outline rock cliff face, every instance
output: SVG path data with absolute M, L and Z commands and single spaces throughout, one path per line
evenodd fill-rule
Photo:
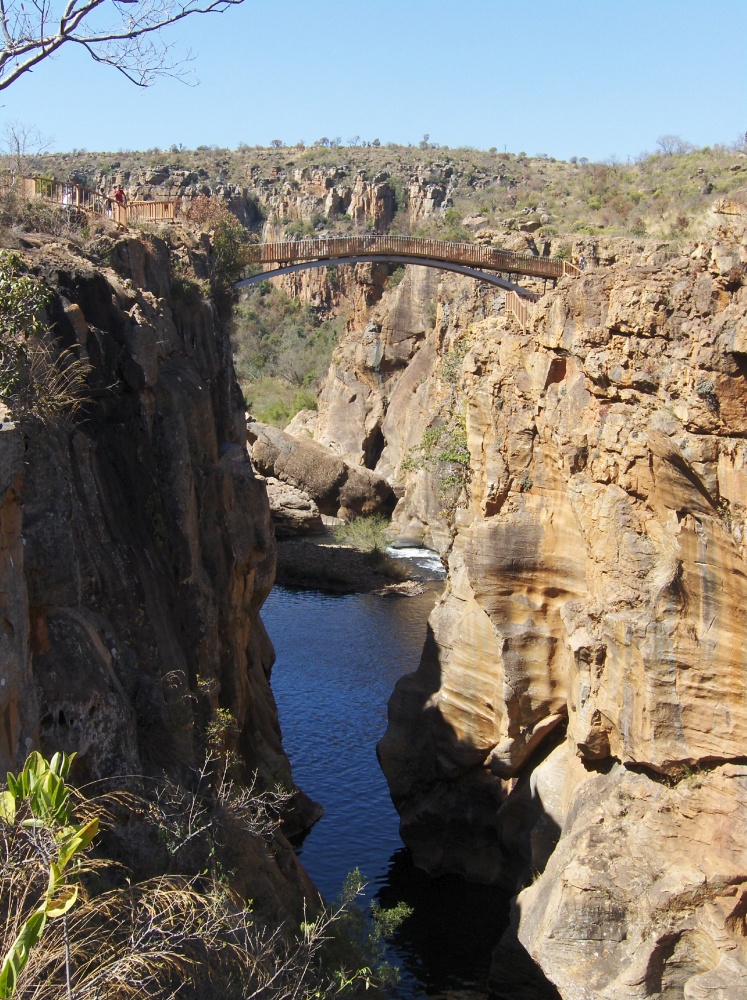
M 240 754 L 247 776 L 257 769 L 264 780 L 291 782 L 268 678 L 274 655 L 258 612 L 273 583 L 275 545 L 264 483 L 256 478 L 246 453 L 244 411 L 233 373 L 229 341 L 213 304 L 200 292 L 199 279 L 207 275 L 208 244 L 174 236 L 171 252 L 191 261 L 193 280 L 172 276 L 167 245 L 156 237 L 105 239 L 99 248 L 108 265 L 96 267 L 65 245 L 30 246 L 26 259 L 53 291 L 48 316 L 56 337 L 90 363 L 88 401 L 74 423 L 3 425 L 0 435 L 0 647 L 3 667 L 0 689 L 0 768 L 17 767 L 32 746 L 78 752 L 77 778 L 165 772 L 182 781 L 203 755 L 208 732 L 222 751 Z M 313 813 L 308 800 L 298 796 L 296 825 L 307 824 Z
M 423 867 L 511 885 L 544 873 L 517 898 L 517 933 L 566 997 L 732 997 L 744 995 L 747 852 L 740 838 L 745 823 L 747 704 L 745 600 L 747 346 L 744 226 L 740 217 L 720 216 L 707 243 L 680 248 L 620 241 L 584 250 L 598 266 L 542 297 L 525 332 L 503 314 L 499 297 L 459 278 L 438 279 L 414 269 L 374 307 L 364 328 L 340 345 L 321 396 L 315 437 L 392 478 L 402 496 L 394 521 L 438 547 L 450 566 L 446 593 L 434 612 L 420 669 L 400 682 L 391 700 L 389 729 L 378 747 L 407 842 Z

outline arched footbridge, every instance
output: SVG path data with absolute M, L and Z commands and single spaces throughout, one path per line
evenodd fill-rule
M 269 278 L 306 269 L 345 263 L 376 262 L 422 265 L 459 273 L 504 289 L 506 293 L 506 308 L 525 328 L 528 320 L 529 304 L 539 298 L 538 294 L 510 280 L 511 276 L 531 276 L 555 282 L 562 276 L 580 274 L 579 268 L 565 260 L 509 251 L 482 244 L 461 243 L 394 235 L 362 235 L 253 244 L 241 248 L 240 264 L 249 272 L 236 283 L 235 288 L 245 287 Z M 75 208 L 111 219 L 123 229 L 132 222 L 172 222 L 180 217 L 179 201 L 134 201 L 124 204 L 82 185 L 36 177 L 16 177 L 0 174 L 0 195 L 6 195 L 15 188 L 24 199 L 44 198 L 68 209 Z
M 310 268 L 348 263 L 377 262 L 422 265 L 455 272 L 498 286 L 526 300 L 533 301 L 540 296 L 510 280 L 510 276 L 530 276 L 554 281 L 565 275 L 579 275 L 579 269 L 565 260 L 512 252 L 481 244 L 458 243 L 402 236 L 367 235 L 361 236 L 310 239 L 249 245 L 241 250 L 241 264 L 252 271 L 235 284 L 236 288 L 246 287 L 266 279 Z M 256 266 L 276 265 L 256 273 Z

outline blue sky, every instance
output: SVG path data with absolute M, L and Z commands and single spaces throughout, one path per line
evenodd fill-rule
M 137 88 L 112 69 L 96 65 L 82 53 L 66 49 L 9 88 L 1 97 L 0 120 L 34 124 L 53 141 L 52 149 L 120 150 L 171 146 L 266 144 L 276 137 L 289 144 L 337 136 L 416 144 L 426 132 L 437 143 L 595 159 L 624 158 L 655 148 L 657 135 L 673 132 L 698 145 L 732 142 L 747 130 L 747 0 L 404 0 L 249 0 L 227 13 L 190 19 L 169 32 L 168 40 L 194 52 L 198 87 L 163 79 L 145 91 Z

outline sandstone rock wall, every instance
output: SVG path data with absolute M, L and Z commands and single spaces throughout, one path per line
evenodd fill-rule
M 172 251 L 191 258 L 195 279 L 171 281 L 168 246 L 157 238 L 116 238 L 99 247 L 109 265 L 96 267 L 64 245 L 31 246 L 27 259 L 54 292 L 48 316 L 56 337 L 90 363 L 88 401 L 74 422 L 27 423 L 0 433 L 0 597 L 3 676 L 0 692 L 2 768 L 19 765 L 32 742 L 47 752 L 76 750 L 78 779 L 165 771 L 179 781 L 205 753 L 208 730 L 222 751 L 239 754 L 247 777 L 257 768 L 264 780 L 292 783 L 268 679 L 274 654 L 258 612 L 273 583 L 275 544 L 264 483 L 255 476 L 246 453 L 243 405 L 235 383 L 229 341 L 215 308 L 197 284 L 209 268 L 204 248 L 174 236 Z M 299 795 L 296 822 L 301 826 L 313 817 L 309 802 Z
M 518 886 L 548 868 L 518 900 L 518 934 L 566 997 L 735 997 L 743 987 L 746 852 L 738 842 L 744 819 L 742 761 L 747 734 L 745 523 L 744 414 L 747 410 L 745 240 L 739 225 L 716 219 L 709 242 L 680 248 L 613 240 L 586 251 L 597 266 L 543 296 L 525 333 L 503 315 L 499 297 L 457 278 L 441 279 L 425 323 L 416 273 L 382 296 L 365 327 L 340 345 L 320 400 L 315 435 L 362 462 L 373 432 L 380 435 L 376 468 L 390 477 L 402 497 L 394 517 L 405 531 L 419 530 L 449 558 L 447 591 L 434 612 L 419 671 L 399 683 L 390 703 L 390 724 L 378 750 L 401 818 L 401 832 L 423 867 Z M 448 507 L 443 502 L 444 478 L 452 474 L 461 426 L 470 465 Z M 438 427 L 446 429 L 429 461 L 412 462 Z M 636 858 L 649 859 L 631 889 Z

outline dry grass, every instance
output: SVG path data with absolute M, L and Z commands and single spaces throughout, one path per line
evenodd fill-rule
M 56 353 L 53 346 L 43 343 L 35 343 L 26 348 L 26 364 L 21 381 L 10 397 L 12 409 L 22 417 L 32 417 L 47 427 L 62 420 L 71 420 L 87 400 L 87 378 L 92 366 L 78 357 L 71 348 Z
M 264 921 L 208 867 L 225 822 L 239 822 L 248 834 L 271 842 L 287 792 L 261 792 L 256 786 L 240 789 L 205 766 L 194 795 L 168 784 L 148 799 L 131 792 L 117 791 L 86 799 L 75 793 L 74 821 L 83 823 L 96 815 L 103 830 L 121 830 L 127 816 L 146 816 L 151 824 L 166 824 L 166 833 L 184 847 L 193 838 L 200 839 L 205 853 L 198 875 L 171 874 L 131 882 L 121 866 L 87 853 L 70 878 L 82 888 L 78 902 L 66 916 L 48 921 L 42 938 L 32 949 L 18 982 L 15 1000 L 126 1000 L 145 997 L 166 1000 L 177 997 L 193 1000 L 218 996 L 225 1000 L 303 1000 L 339 994 L 359 978 L 359 970 L 330 969 L 323 956 L 334 926 L 344 917 L 345 907 L 332 910 L 318 905 L 316 913 L 296 925 L 280 918 L 271 925 Z M 0 954 L 5 954 L 46 892 L 50 859 L 58 852 L 53 827 L 23 825 L 26 812 L 20 810 L 15 822 L 0 821 Z M 217 787 L 211 802 L 210 783 Z

